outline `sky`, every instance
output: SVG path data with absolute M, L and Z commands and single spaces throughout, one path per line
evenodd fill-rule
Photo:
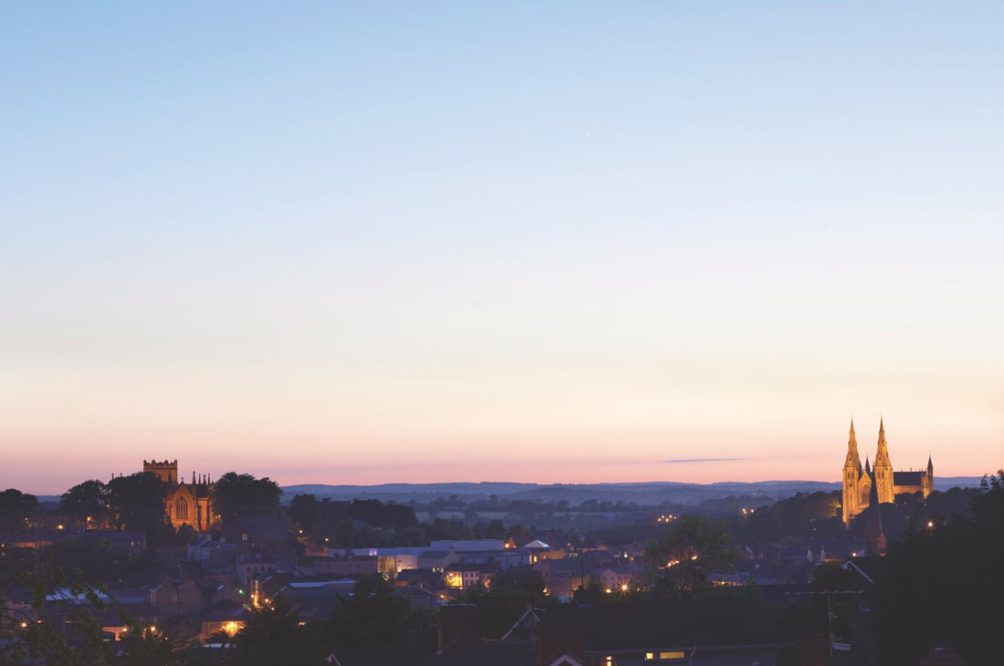
M 551 482 L 839 479 L 852 416 L 862 454 L 874 456 L 879 418 L 884 415 L 894 467 L 920 468 L 932 454 L 937 476 L 980 475 L 1004 466 L 1004 52 L 1001 3 L 591 2 L 422 3 L 6 3 L 0 13 L 0 486 L 53 494 L 87 478 L 137 471 L 144 459 L 178 459 L 182 475 L 242 470 L 286 483 L 359 483 L 505 480 Z

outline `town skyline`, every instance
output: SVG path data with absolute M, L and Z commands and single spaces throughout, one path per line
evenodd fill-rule
M 0 591 L 0 663 L 40 666 L 701 666 L 745 664 L 836 666 L 975 666 L 1004 663 L 1004 130 L 1004 4 L 848 0 L 840 3 L 660 2 L 212 2 L 70 3 L 0 3 Z

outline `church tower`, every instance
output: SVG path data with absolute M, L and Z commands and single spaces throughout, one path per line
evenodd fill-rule
M 926 473 L 923 479 L 922 490 L 922 494 L 925 499 L 934 491 L 934 471 L 932 457 L 929 455 Z
M 880 420 L 880 426 L 877 455 L 873 468 L 874 483 L 876 490 L 877 498 L 879 503 L 894 503 L 895 499 L 894 488 L 894 472 L 889 456 L 884 427 L 884 420 Z
M 845 526 L 849 524 L 851 519 L 860 512 L 858 482 L 861 476 L 861 466 L 852 419 L 849 433 L 848 450 L 843 471 L 843 484 L 842 505 L 843 521 Z

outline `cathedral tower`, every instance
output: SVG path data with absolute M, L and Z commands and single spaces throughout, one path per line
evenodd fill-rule
M 925 499 L 934 491 L 934 471 L 932 457 L 929 455 L 926 473 L 923 480 L 922 494 Z
M 848 525 L 851 519 L 860 512 L 858 482 L 861 476 L 861 464 L 857 446 L 853 422 L 852 419 L 850 427 L 847 455 L 845 461 L 843 472 L 842 514 L 844 525 Z
M 884 427 L 884 420 L 880 420 L 880 426 L 877 455 L 873 468 L 874 483 L 879 503 L 894 503 L 895 499 L 894 486 L 894 474 L 888 451 Z
M 165 459 L 164 461 L 151 460 L 151 461 L 143 460 L 143 473 L 151 473 L 158 477 L 158 479 L 169 486 L 177 485 L 178 481 L 178 469 L 177 460 L 169 461 Z

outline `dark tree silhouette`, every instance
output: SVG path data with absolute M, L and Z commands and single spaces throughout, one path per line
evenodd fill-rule
M 278 509 L 281 495 L 281 490 L 278 485 L 267 477 L 257 478 L 250 474 L 228 472 L 217 480 L 214 487 L 212 499 L 214 510 L 226 520 L 252 515 L 266 513 Z
M 1004 597 L 1004 470 L 984 481 L 982 492 L 973 499 L 972 519 L 957 517 L 928 529 L 920 528 L 892 548 L 884 563 L 885 573 L 869 601 L 876 618 L 876 645 L 880 664 L 914 664 L 920 656 L 937 647 L 955 648 L 970 664 L 998 664 L 1004 661 L 1004 606 L 1001 602 Z
M 309 532 L 313 530 L 316 521 L 318 517 L 318 506 L 319 502 L 315 496 L 311 494 L 299 494 L 293 497 L 288 510 L 289 517 L 301 528 Z
M 696 593 L 707 586 L 705 570 L 727 568 L 734 562 L 736 554 L 732 547 L 730 538 L 722 522 L 698 516 L 688 516 L 669 524 L 664 534 L 646 547 L 646 559 L 653 571 L 652 592 L 658 596 L 676 596 Z
M 0 529 L 7 531 L 17 531 L 23 529 L 26 525 L 26 521 L 38 508 L 38 499 L 33 495 L 24 493 L 15 489 L 8 489 L 0 493 Z
M 314 627 L 301 625 L 297 614 L 281 597 L 276 599 L 272 605 L 256 610 L 248 620 L 245 627 L 237 634 L 228 661 L 235 666 L 295 666 L 324 663 L 326 647 L 320 632 Z
M 526 566 L 513 568 L 494 574 L 489 588 L 479 587 L 473 588 L 465 593 L 462 599 L 463 603 L 471 603 L 478 606 L 482 635 L 487 638 L 498 639 L 526 612 L 528 606 L 539 608 L 552 605 L 555 601 L 544 594 L 545 585 L 541 573 Z
M 164 502 L 166 487 L 154 474 L 141 472 L 126 476 L 114 477 L 107 485 L 107 504 L 111 520 L 115 526 L 121 529 L 141 530 L 146 532 L 148 540 L 156 541 L 166 533 Z
M 105 484 L 97 480 L 88 480 L 72 487 L 62 495 L 60 502 L 60 511 L 76 517 L 82 522 L 86 523 L 89 517 L 93 523 L 104 524 L 108 511 L 108 489 Z
M 351 597 L 339 597 L 328 626 L 332 644 L 339 647 L 376 647 L 402 644 L 414 619 L 407 599 L 395 594 L 392 586 L 380 576 L 369 576 L 358 579 Z

